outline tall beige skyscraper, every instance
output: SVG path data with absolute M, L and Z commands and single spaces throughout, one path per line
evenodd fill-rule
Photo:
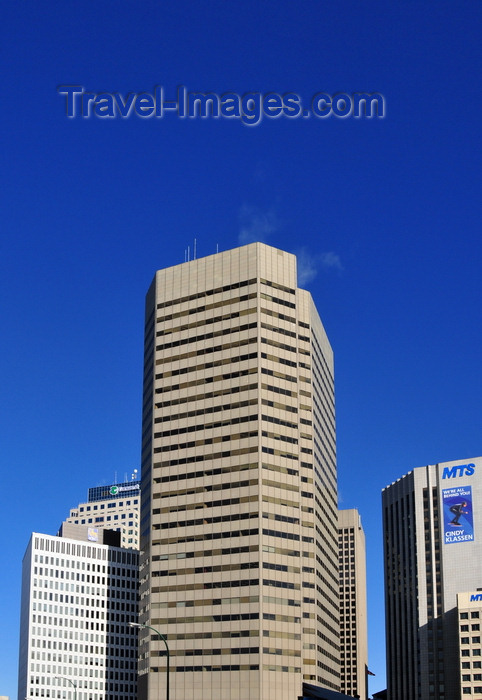
M 146 298 L 142 465 L 140 621 L 166 637 L 170 652 L 170 700 L 292 700 L 302 694 L 302 681 L 338 690 L 340 685 L 337 477 L 336 473 L 333 354 L 310 293 L 297 287 L 296 257 L 258 242 L 158 271 Z M 141 629 L 140 634 L 140 697 L 153 700 L 164 696 L 167 681 L 163 641 L 153 630 Z
M 340 635 L 341 657 L 341 690 L 350 697 L 359 697 L 364 700 L 368 697 L 367 679 L 368 667 L 366 575 L 366 558 L 365 535 L 362 527 L 360 515 L 356 509 L 339 510 L 339 565 L 340 587 Z

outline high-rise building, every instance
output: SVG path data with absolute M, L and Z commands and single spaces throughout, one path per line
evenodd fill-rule
M 137 470 L 134 470 L 131 480 L 116 484 L 88 488 L 88 500 L 71 509 L 66 522 L 75 524 L 88 525 L 99 528 L 106 528 L 121 532 L 120 546 L 127 548 L 139 549 L 140 493 L 140 481 L 137 477 Z
M 417 468 L 384 489 L 382 494 L 383 510 L 386 611 L 387 675 L 389 700 L 455 700 L 470 692 L 478 683 L 464 685 L 463 676 L 480 673 L 480 647 L 471 639 L 478 636 L 476 630 L 468 629 L 470 644 L 461 647 L 457 595 L 475 590 L 482 585 L 482 565 L 481 510 L 477 507 L 482 501 L 482 458 L 449 462 Z
M 20 637 L 18 700 L 45 698 L 68 700 L 137 700 L 137 634 L 128 622 L 137 620 L 138 568 L 139 552 L 119 548 L 120 533 L 89 526 L 63 523 L 61 537 L 33 533 L 23 559 Z
M 146 297 L 142 464 L 140 621 L 166 636 L 170 651 L 170 700 L 201 697 L 205 700 L 292 700 L 302 694 L 303 680 L 338 690 L 340 683 L 337 480 L 336 470 L 333 359 L 331 347 L 310 294 L 298 288 L 295 256 L 260 243 L 255 243 L 158 271 Z M 167 683 L 163 641 L 152 630 L 140 632 L 140 698 L 160 698 Z
M 338 532 L 339 548 L 340 620 L 341 674 L 341 690 L 349 696 L 358 697 L 364 700 L 368 697 L 367 678 L 368 668 L 366 577 L 366 558 L 365 537 L 359 513 L 356 509 L 339 510 L 339 528 Z
M 482 613 L 482 587 L 475 591 L 457 593 L 457 600 L 458 646 L 459 652 L 460 680 L 461 696 L 469 695 L 474 698 L 482 698 L 482 650 L 481 635 Z

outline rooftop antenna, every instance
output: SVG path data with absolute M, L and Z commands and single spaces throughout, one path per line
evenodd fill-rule
M 134 469 L 131 477 L 132 480 L 137 480 L 137 476 L 138 470 L 136 469 Z
M 220 252 L 219 251 L 219 244 L 216 244 L 216 253 Z
M 197 240 L 195 237 L 194 241 L 193 256 L 193 260 L 197 259 L 196 258 L 196 248 Z
M 124 477 L 124 482 L 127 482 L 128 478 L 127 476 L 127 472 L 125 472 L 124 475 L 125 479 Z
M 185 248 L 184 253 L 184 262 L 187 262 L 187 251 Z
M 190 248 L 189 244 L 187 248 L 188 262 L 190 261 Z
M 117 484 L 117 471 L 115 471 L 114 484 Z

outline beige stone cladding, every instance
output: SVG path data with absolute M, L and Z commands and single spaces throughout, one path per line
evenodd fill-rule
M 142 468 L 140 621 L 166 635 L 171 652 L 171 700 L 198 698 L 205 700 L 290 700 L 301 695 L 303 680 L 339 690 L 339 650 L 337 501 L 333 367 L 333 354 L 310 294 L 296 287 L 296 257 L 258 242 L 158 271 L 146 298 Z M 166 684 L 164 644 L 152 630 L 141 631 L 140 698 L 159 698 Z
M 366 574 L 366 554 L 365 537 L 359 513 L 356 509 L 339 510 L 339 565 L 340 587 L 340 635 L 341 657 L 341 691 L 349 696 L 365 698 L 368 696 L 366 668 L 368 663 L 367 625 Z

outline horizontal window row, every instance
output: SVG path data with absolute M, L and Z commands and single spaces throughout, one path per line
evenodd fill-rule
M 261 417 L 262 420 L 268 422 L 278 425 L 280 425 L 294 429 L 297 429 L 297 423 L 290 421 L 284 420 L 277 417 L 262 414 Z
M 151 588 L 151 593 L 183 592 L 193 590 L 208 590 L 226 588 L 233 588 L 251 586 L 259 586 L 259 578 L 254 579 L 230 580 L 212 581 L 207 581 L 196 583 L 191 582 L 186 584 L 159 586 L 155 586 Z
M 295 290 L 275 282 L 262 278 L 260 278 L 260 283 L 267 286 L 283 291 L 292 295 L 295 295 Z
M 229 372 L 211 377 L 204 377 L 187 382 L 171 385 L 167 387 L 160 387 L 155 389 L 155 394 L 157 395 L 167 393 L 173 391 L 178 391 L 196 386 L 202 386 L 207 385 L 221 381 L 226 381 L 232 379 L 239 379 L 239 378 L 255 374 L 259 371 L 257 367 L 251 368 L 233 372 Z
M 197 487 L 184 488 L 170 491 L 164 491 L 154 494 L 152 498 L 161 498 L 159 499 L 169 498 L 174 496 L 187 495 L 191 495 L 197 493 L 209 493 L 222 490 L 240 488 L 245 488 L 245 487 L 258 485 L 258 479 L 251 479 L 249 480 L 245 480 L 234 482 L 215 484 L 207 484 Z M 247 496 L 244 502 L 248 501 Z
M 227 417 L 226 419 L 212 422 L 193 425 L 192 424 L 181 428 L 174 428 L 167 430 L 154 433 L 153 437 L 156 439 L 194 432 L 202 430 L 215 429 L 258 420 L 258 413 L 251 415 Z
M 189 649 L 182 651 L 175 651 L 173 655 L 176 656 L 188 656 L 221 655 L 246 654 L 259 654 L 259 649 L 258 645 L 253 647 L 238 647 L 219 648 L 209 649 L 201 648 Z
M 259 451 L 257 445 L 243 448 L 227 450 L 219 452 L 199 455 L 192 455 L 188 457 L 181 457 L 161 462 L 153 463 L 152 467 L 155 469 L 163 469 L 167 467 L 206 461 L 221 459 L 226 459 L 229 457 L 251 454 Z M 164 497 L 164 494 L 153 494 L 153 498 Z M 153 479 L 157 484 L 157 478 Z M 188 493 L 188 489 L 183 492 Z M 192 491 L 193 493 L 199 491 Z
M 162 508 L 153 509 L 152 514 L 155 515 L 167 513 L 182 512 L 193 510 L 202 510 L 206 508 L 212 508 L 236 505 L 243 503 L 254 502 L 258 502 L 258 495 L 253 493 L 252 495 L 240 497 L 233 497 L 211 501 L 188 503 L 177 506 L 169 506 Z
M 262 516 L 264 519 L 268 519 L 277 521 L 282 522 L 287 522 L 293 524 L 299 525 L 300 521 L 298 517 L 292 517 L 278 513 L 270 513 L 264 512 Z
M 248 330 L 252 330 L 257 328 L 257 322 L 256 321 L 238 326 L 225 328 L 219 330 L 179 339 L 177 340 L 172 340 L 156 345 L 156 352 L 162 352 L 168 349 L 179 347 L 193 343 L 199 343 L 231 334 L 244 332 Z M 156 364 L 161 364 L 165 361 L 162 356 Z M 205 352 L 209 351 L 206 347 Z
M 263 321 L 260 325 L 262 329 L 268 330 L 277 333 L 291 337 L 296 339 L 297 335 L 296 332 L 291 331 L 275 326 L 273 326 Z
M 259 671 L 259 664 L 224 664 L 222 665 L 213 665 L 191 666 L 175 666 L 173 671 L 182 673 L 195 672 L 213 672 L 230 671 L 228 672 L 237 671 Z
M 235 596 L 233 597 L 214 599 L 206 599 L 194 600 L 190 599 L 183 601 L 163 601 L 157 602 L 151 601 L 151 609 L 174 608 L 185 608 L 205 606 L 209 606 L 245 604 L 258 603 L 259 601 L 259 596 Z
M 262 337 L 261 339 L 261 343 L 284 350 L 284 351 L 296 353 L 297 351 L 296 346 L 289 345 L 275 340 Z M 302 366 L 302 363 L 298 363 Z
M 291 316 L 265 308 L 266 307 L 261 307 L 260 310 L 261 314 L 282 320 L 291 323 L 296 323 L 296 319 Z
M 301 657 L 301 652 L 298 650 L 294 650 L 279 648 L 263 647 L 263 654 L 271 654 L 296 657 Z
M 255 637 L 259 636 L 259 629 L 246 629 L 244 630 L 230 630 L 203 632 L 180 633 L 169 635 L 169 640 L 180 640 L 203 639 L 232 638 Z
M 209 517 L 179 521 L 163 522 L 153 525 L 153 530 L 162 530 L 185 527 L 194 527 L 225 522 L 232 522 L 250 519 L 257 519 L 259 515 L 258 511 L 250 513 L 230 513 L 221 516 Z
M 161 447 L 157 447 L 153 449 L 153 454 L 163 453 L 171 451 L 187 449 L 206 445 L 217 444 L 225 442 L 236 441 L 258 436 L 258 430 L 254 430 L 245 432 L 218 436 L 176 444 L 164 445 Z
M 269 454 L 274 456 L 278 456 L 293 460 L 298 462 L 298 455 L 296 454 L 287 452 L 283 450 L 262 446 L 262 453 Z
M 259 564 L 258 560 L 253 562 L 240 562 L 232 564 L 213 565 L 176 569 L 171 568 L 162 570 L 155 570 L 151 571 L 151 575 L 154 579 L 156 577 L 177 576 L 191 576 L 197 574 L 216 573 L 229 571 L 244 570 L 259 569 Z M 177 558 L 175 554 L 173 558 Z
M 240 386 L 239 385 L 226 387 L 209 392 L 205 392 L 197 395 L 178 398 L 155 403 L 155 407 L 159 409 L 176 405 L 188 404 L 192 404 L 197 401 L 244 392 L 250 390 L 256 390 L 258 387 L 257 383 L 253 383 Z
M 151 620 L 152 624 L 158 626 L 162 627 L 169 624 L 191 624 L 195 623 L 228 622 L 251 620 L 259 620 L 259 613 L 251 612 L 246 612 L 244 613 L 235 613 L 220 615 L 210 614 L 212 615 L 194 616 L 185 616 L 177 618 L 173 617 L 163 618 L 155 618 Z M 171 635 L 168 636 L 172 639 Z
M 260 298 L 263 299 L 276 303 L 280 305 L 286 306 L 292 309 L 295 309 L 296 307 L 295 303 L 274 296 L 261 292 L 260 294 Z
M 173 554 L 168 554 L 152 555 L 152 561 L 178 560 L 183 559 L 205 557 L 236 554 L 242 554 L 252 552 L 258 552 L 259 548 L 258 545 L 247 545 L 243 546 L 238 546 L 221 548 L 209 550 L 194 551 L 171 553 Z
M 297 368 L 297 362 L 293 361 L 278 355 L 274 355 L 263 352 L 260 353 L 261 358 L 272 362 L 276 362 L 293 368 Z
M 204 532 L 181 536 L 178 537 L 166 538 L 159 540 L 153 540 L 152 545 L 155 546 L 164 546 L 168 544 L 179 544 L 188 542 L 203 541 L 211 541 L 211 540 L 253 536 L 259 534 L 258 528 L 251 528 L 249 529 L 227 531 L 214 533 Z
M 200 372 L 209 369 L 217 368 L 225 365 L 234 364 L 254 359 L 258 359 L 258 354 L 256 351 L 249 353 L 228 357 L 196 365 L 192 365 L 175 369 L 168 370 L 156 374 L 154 379 L 158 380 L 176 376 L 178 376 L 192 372 Z
M 300 585 L 295 583 L 284 580 L 277 580 L 263 579 L 263 585 L 268 586 L 287 589 L 296 590 L 300 590 Z
M 257 336 L 243 339 L 237 339 L 233 341 L 214 345 L 207 344 L 200 347 L 197 347 L 193 350 L 173 355 L 168 355 L 164 353 L 155 362 L 156 366 L 170 364 L 177 362 L 182 362 L 187 359 L 194 357 L 200 357 L 218 352 L 224 352 L 227 350 L 235 348 L 238 349 L 252 344 L 256 345 L 258 341 Z
M 164 337 L 168 335 L 185 331 L 217 323 L 240 318 L 257 313 L 257 308 L 251 308 L 249 309 L 235 311 L 224 314 L 208 319 L 202 319 L 174 327 L 156 331 L 156 337 Z M 156 351 L 158 351 L 158 347 L 156 345 Z
M 288 435 L 274 433 L 263 430 L 261 433 L 262 436 L 270 439 L 284 441 L 282 442 L 287 442 L 291 444 L 298 444 L 298 439 L 293 437 L 287 436 Z
M 295 398 L 297 397 L 297 393 L 289 390 L 274 386 L 275 385 L 270 385 L 263 383 L 260 388 L 276 393 L 288 396 Z
M 226 285 L 208 290 L 204 290 L 187 296 L 178 298 L 168 301 L 158 303 L 156 307 L 158 309 L 165 308 L 172 305 L 189 302 L 200 298 L 212 296 L 219 293 L 243 288 L 251 284 L 255 284 L 257 279 L 251 279 L 232 284 Z
M 261 367 L 261 373 L 266 375 L 271 376 L 295 383 L 297 382 L 297 378 L 287 374 L 269 369 L 265 367 Z
M 164 316 L 159 316 L 155 319 L 157 324 L 162 323 L 191 315 L 208 311 L 225 306 L 241 303 L 257 297 L 256 291 L 251 293 L 233 297 L 227 298 L 224 297 L 217 301 L 207 304 L 203 304 L 198 306 L 194 306 L 171 313 Z
M 175 414 L 171 413 L 161 416 L 155 418 L 154 423 L 160 423 L 181 420 L 202 415 L 207 415 L 220 412 L 229 412 L 234 411 L 240 408 L 245 408 L 251 405 L 257 405 L 258 402 L 256 398 L 252 398 L 241 401 L 237 401 L 226 404 L 222 404 L 214 406 L 208 406 Z
M 209 477 L 215 476 L 217 475 L 256 469 L 258 468 L 258 464 L 254 462 L 237 465 L 227 465 L 209 469 L 203 469 L 191 472 L 173 473 L 160 477 L 156 477 L 155 482 L 158 483 L 166 483 L 185 480 L 186 479 Z

